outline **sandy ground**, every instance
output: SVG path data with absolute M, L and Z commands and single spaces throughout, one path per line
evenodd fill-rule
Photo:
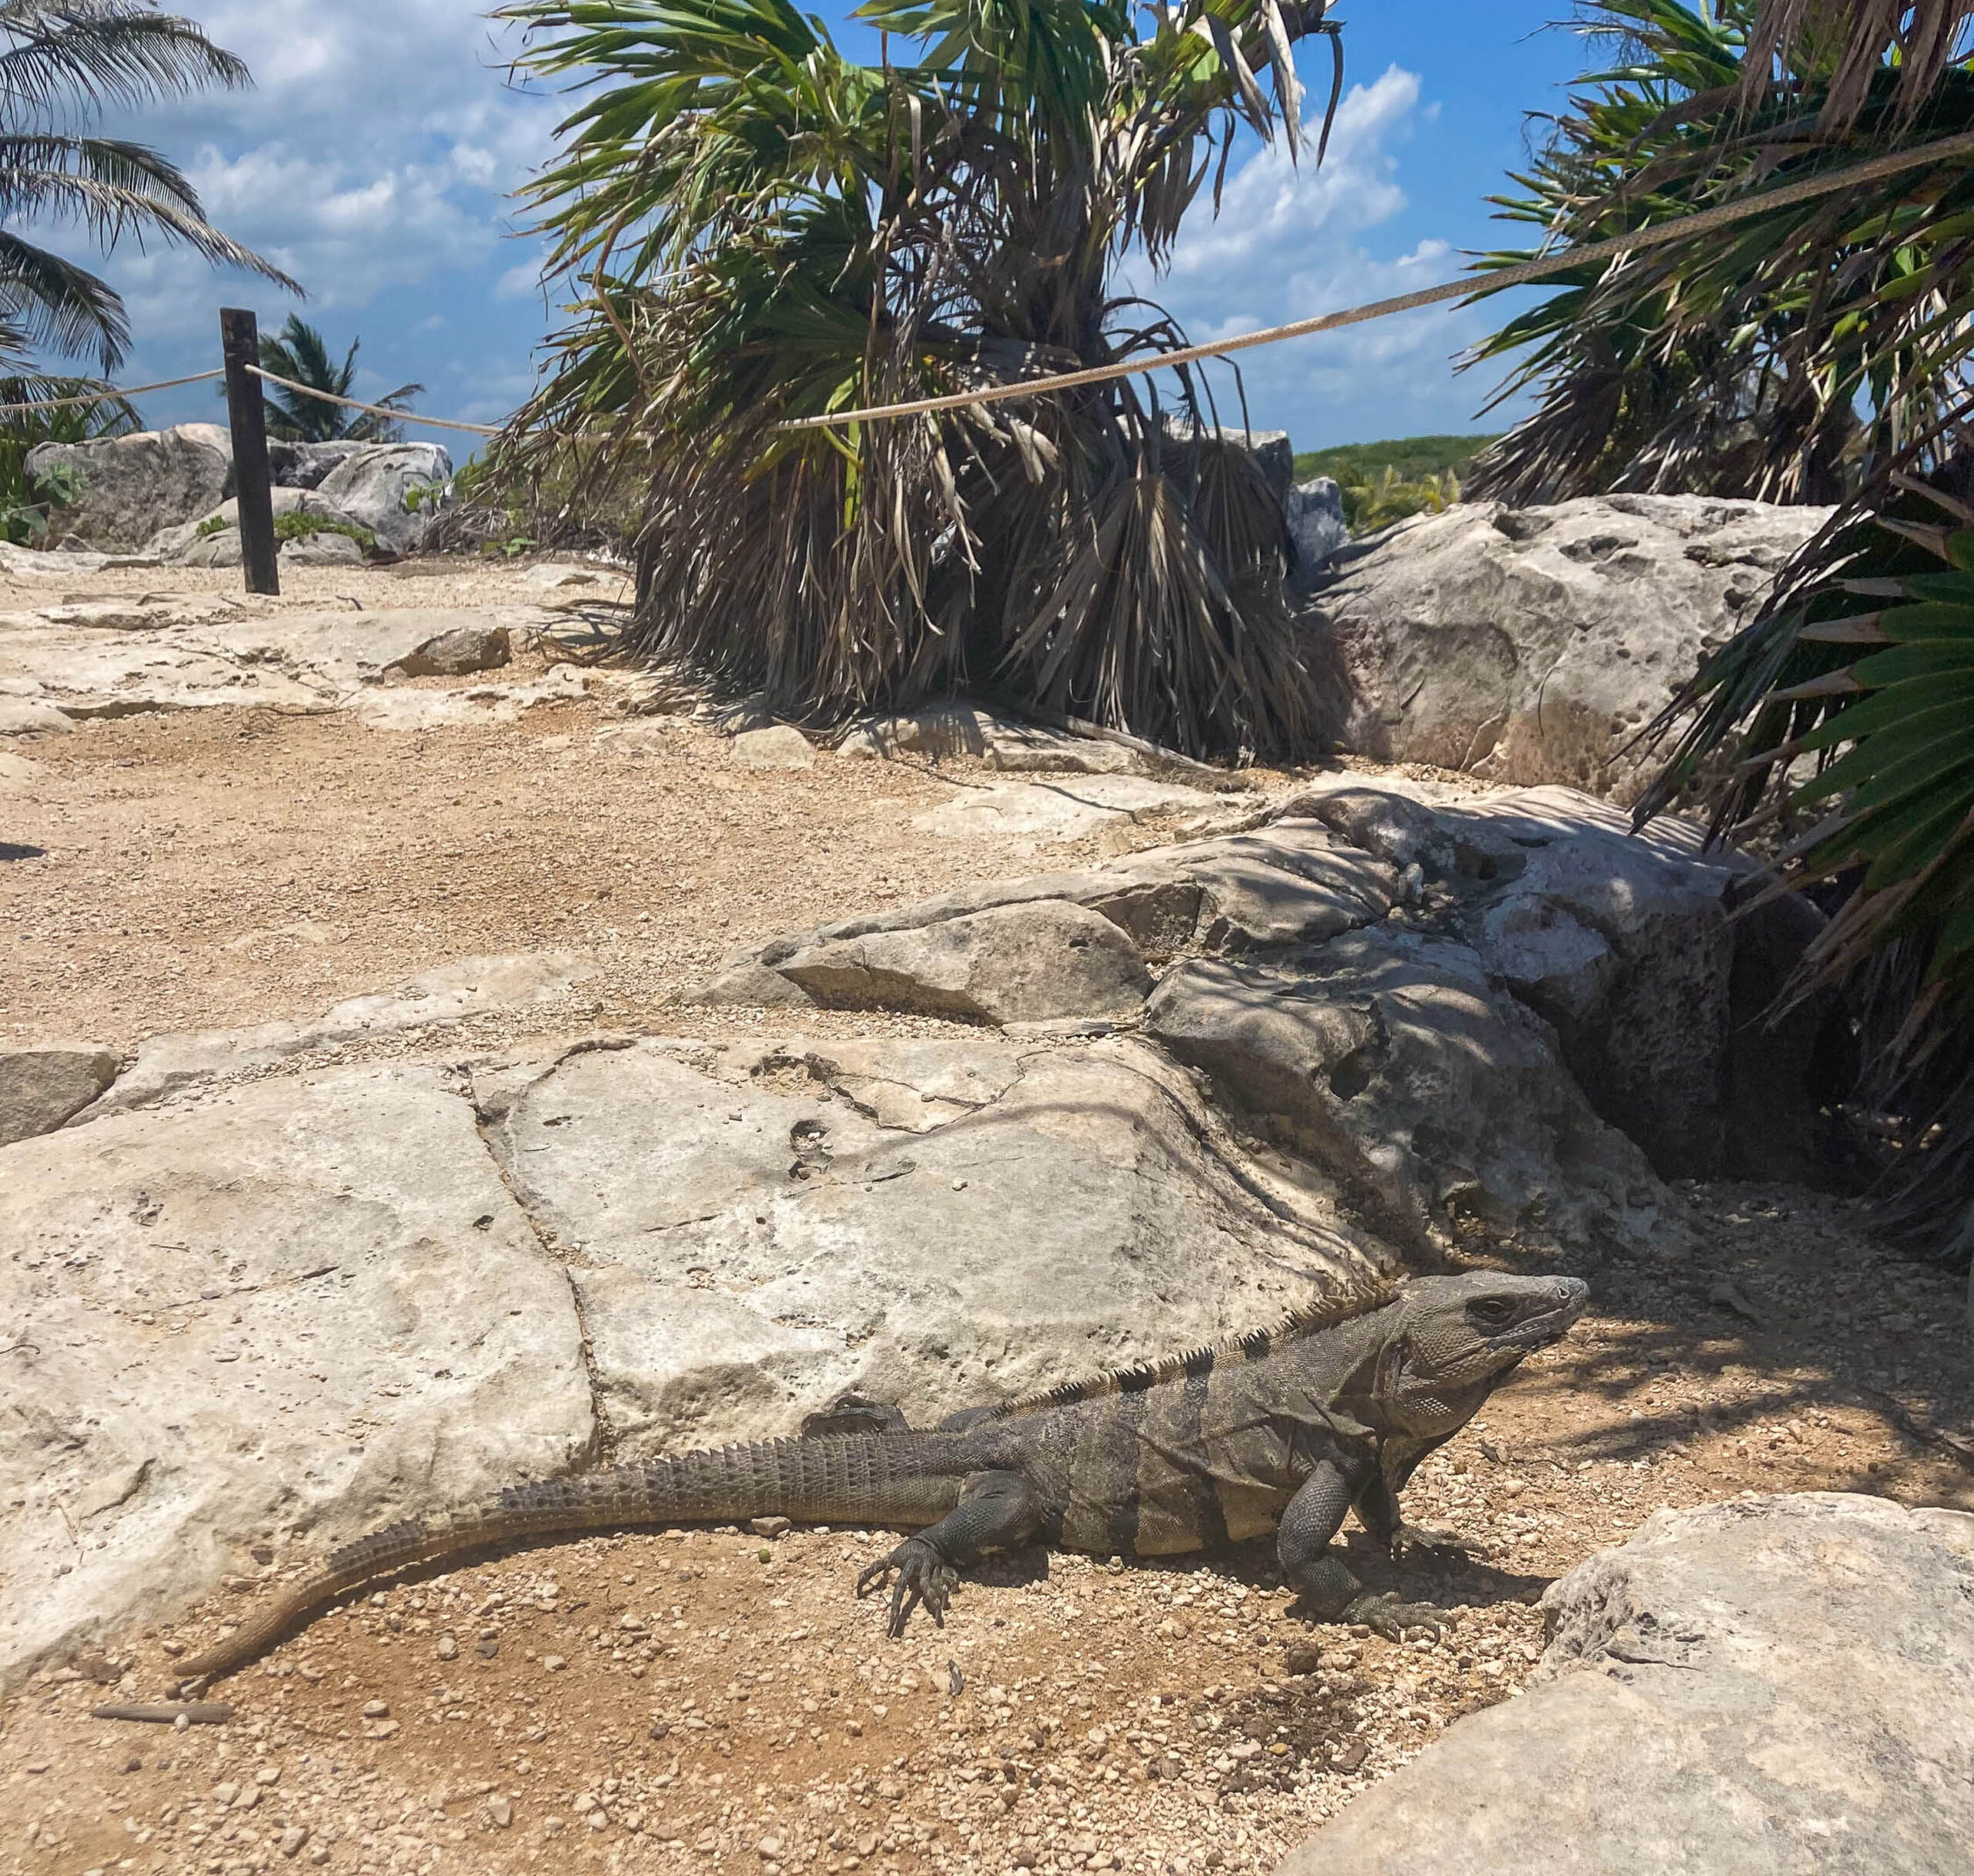
M 176 1657 L 194 1650 L 305 1558 L 272 1554 L 204 1608 L 41 1675 L 0 1709 L 0 1871 L 1006 1871 L 1258 1870 L 1463 1713 L 1513 1695 L 1540 1650 L 1541 1588 L 1655 1510 L 1750 1493 L 1833 1488 L 1972 1508 L 1974 1386 L 1959 1283 L 1875 1248 L 1851 1205 L 1794 1188 L 1692 1187 L 1699 1251 L 1638 1264 L 1537 1262 L 1591 1279 L 1592 1311 L 1413 1482 L 1407 1516 L 1467 1534 L 1473 1548 L 1398 1575 L 1352 1539 L 1359 1574 L 1458 1612 L 1447 1635 L 1398 1643 L 1302 1619 L 1274 1578 L 1269 1550 L 1144 1566 L 1024 1552 L 972 1574 L 947 1621 L 887 1643 L 879 1605 L 851 1599 L 851 1577 L 891 1541 L 869 1531 L 642 1533 L 528 1550 L 398 1586 L 326 1617 L 210 1694 L 236 1709 L 227 1726 L 173 1729 L 90 1719 L 96 1702 L 157 1696 Z M 151 1031 L 298 1015 L 454 956 L 553 945 L 591 951 L 606 966 L 588 1006 L 554 1018 L 686 1030 L 737 1019 L 665 1007 L 670 991 L 737 943 L 874 903 L 1085 856 L 928 839 L 910 820 L 972 778 L 830 759 L 793 776 L 735 771 L 709 730 L 660 729 L 635 752 L 598 733 L 620 720 L 587 702 L 500 727 L 386 736 L 342 719 L 229 712 L 108 722 L 12 750 L 34 766 L 0 797 L 10 841 L 45 850 L 0 866 L 0 1036 L 62 1030 L 128 1046 Z M 357 577 L 430 604 L 446 581 L 375 573 Z

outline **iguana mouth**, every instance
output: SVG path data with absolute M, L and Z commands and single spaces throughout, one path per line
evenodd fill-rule
M 1504 1352 L 1512 1350 L 1526 1354 L 1559 1342 L 1568 1332 L 1582 1312 L 1588 1295 L 1588 1285 L 1575 1278 L 1557 1278 L 1554 1282 L 1555 1300 L 1550 1306 L 1526 1317 L 1512 1328 L 1491 1339 L 1491 1346 Z

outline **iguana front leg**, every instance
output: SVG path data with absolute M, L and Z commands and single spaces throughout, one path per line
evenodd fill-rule
M 1381 1472 L 1375 1474 L 1359 1494 L 1355 1506 L 1366 1531 L 1395 1562 L 1403 1562 L 1415 1551 L 1466 1551 L 1467 1541 L 1457 1532 L 1408 1524 L 1403 1520 L 1396 1496 Z
M 1433 1605 L 1405 1603 L 1394 1595 L 1369 1592 L 1329 1546 L 1362 1487 L 1333 1459 L 1320 1460 L 1287 1507 L 1278 1527 L 1276 1550 L 1285 1578 L 1321 1620 L 1366 1622 L 1389 1640 L 1399 1639 L 1405 1627 L 1443 1625 L 1448 1618 Z
M 1026 1480 L 1014 1472 L 985 1472 L 968 1480 L 960 1504 L 943 1519 L 904 1541 L 885 1558 L 865 1569 L 857 1579 L 854 1592 L 860 1598 L 895 1571 L 887 1632 L 891 1639 L 901 1638 L 912 1608 L 921 1602 L 942 1628 L 945 1607 L 959 1571 L 986 1551 L 1014 1547 L 1031 1534 L 1039 1520 L 1033 1495 Z

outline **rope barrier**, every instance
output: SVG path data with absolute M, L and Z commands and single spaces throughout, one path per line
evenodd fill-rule
M 1957 155 L 1974 155 L 1974 133 L 1964 133 L 1659 224 L 1511 267 L 1349 308 L 1142 359 L 1118 362 L 1063 374 L 836 413 L 787 420 L 776 427 L 783 431 L 831 427 L 1045 395 L 1170 368 L 1393 315 L 1432 304 L 1533 281 L 1637 250 L 1660 246 L 1763 213 Z
M 395 421 L 468 432 L 483 436 L 499 435 L 500 427 L 429 417 L 337 396 L 275 375 L 257 365 L 248 365 L 245 369 L 254 376 L 293 392 L 328 402 L 389 418 Z
M 130 399 L 138 396 L 223 377 L 224 369 L 214 369 L 185 377 L 126 389 L 109 387 L 96 392 L 26 402 L 0 404 L 0 414 L 99 403 L 115 398 Z

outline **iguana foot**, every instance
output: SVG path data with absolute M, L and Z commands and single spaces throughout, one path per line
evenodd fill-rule
M 1391 1642 L 1400 1641 L 1406 1629 L 1424 1627 L 1440 1631 L 1450 1625 L 1453 1619 L 1447 1612 L 1430 1604 L 1405 1602 L 1394 1593 L 1375 1594 L 1366 1592 L 1354 1599 L 1337 1619 L 1366 1624 L 1376 1633 Z
M 1469 1541 L 1458 1532 L 1438 1528 L 1400 1524 L 1393 1533 L 1389 1544 L 1389 1554 L 1396 1563 L 1414 1551 L 1464 1551 L 1470 1548 Z
M 901 1638 L 911 1609 L 921 1603 L 938 1627 L 943 1628 L 945 1611 L 958 1574 L 934 1546 L 921 1536 L 906 1539 L 884 1559 L 865 1569 L 857 1579 L 854 1592 L 861 1599 L 872 1586 L 880 1586 L 894 1569 L 898 1572 L 891 1589 L 887 1635 L 891 1639 Z

